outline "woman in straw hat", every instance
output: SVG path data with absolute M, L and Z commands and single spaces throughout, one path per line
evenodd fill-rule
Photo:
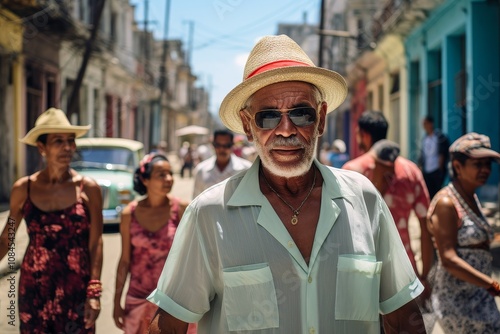
M 11 190 L 9 219 L 0 239 L 0 259 L 6 255 L 15 256 L 14 244 L 15 234 L 22 219 L 26 221 L 30 241 L 22 263 L 19 285 L 19 316 L 21 333 L 58 333 L 67 332 L 69 328 L 78 329 L 80 333 L 94 333 L 96 319 L 100 311 L 100 297 L 102 290 L 100 279 L 102 262 L 102 200 L 100 188 L 95 181 L 80 175 L 68 166 L 76 149 L 75 138 L 83 136 L 91 126 L 72 126 L 63 111 L 51 107 L 39 116 L 34 126 L 21 141 L 26 144 L 36 146 L 45 161 L 45 167 L 41 170 L 16 181 Z
M 490 244 L 494 236 L 492 229 L 481 210 L 481 206 L 475 193 L 476 189 L 485 184 L 491 172 L 491 162 L 500 160 L 500 154 L 491 149 L 489 137 L 475 133 L 468 133 L 455 141 L 449 148 L 451 158 L 450 165 L 451 183 L 439 191 L 433 198 L 428 213 L 428 227 L 433 236 L 438 253 L 438 259 L 434 284 L 431 297 L 432 305 L 441 326 L 446 333 L 500 333 L 500 314 L 493 296 L 500 296 L 500 284 L 492 278 L 492 255 L 490 251 Z

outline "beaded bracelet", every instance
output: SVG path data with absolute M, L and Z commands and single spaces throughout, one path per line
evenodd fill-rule
M 497 281 L 493 281 L 491 285 L 487 290 L 490 294 L 490 295 L 495 296 L 500 296 L 500 285 Z
M 87 298 L 98 298 L 101 296 L 102 292 L 102 284 L 100 280 L 90 280 L 88 285 L 87 287 L 86 294 Z

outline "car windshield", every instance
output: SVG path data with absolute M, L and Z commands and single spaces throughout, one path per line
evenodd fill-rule
M 106 164 L 123 165 L 134 169 L 134 159 L 132 151 L 124 148 L 108 147 L 80 147 L 77 152 L 75 156 L 75 161 L 98 163 Z

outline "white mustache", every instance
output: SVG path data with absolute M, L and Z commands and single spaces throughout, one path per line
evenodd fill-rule
M 273 149 L 276 147 L 288 147 L 286 146 L 298 147 L 302 148 L 306 145 L 302 142 L 296 137 L 287 137 L 289 138 L 281 137 L 276 138 L 271 144 L 271 149 Z

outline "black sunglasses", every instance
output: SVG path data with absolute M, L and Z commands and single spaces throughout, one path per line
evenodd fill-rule
M 312 124 L 316 121 L 317 116 L 317 112 L 315 108 L 311 107 L 298 107 L 290 109 L 286 109 L 285 108 L 286 112 L 280 112 L 280 109 L 269 109 L 261 110 L 253 115 L 247 114 L 254 119 L 255 123 L 259 128 L 263 129 L 268 130 L 276 128 L 281 121 L 282 116 L 286 114 L 290 119 L 295 126 L 302 127 L 308 126 Z
M 232 147 L 233 145 L 232 143 L 224 144 L 216 143 L 214 142 L 213 144 L 214 148 L 223 148 L 228 149 Z

